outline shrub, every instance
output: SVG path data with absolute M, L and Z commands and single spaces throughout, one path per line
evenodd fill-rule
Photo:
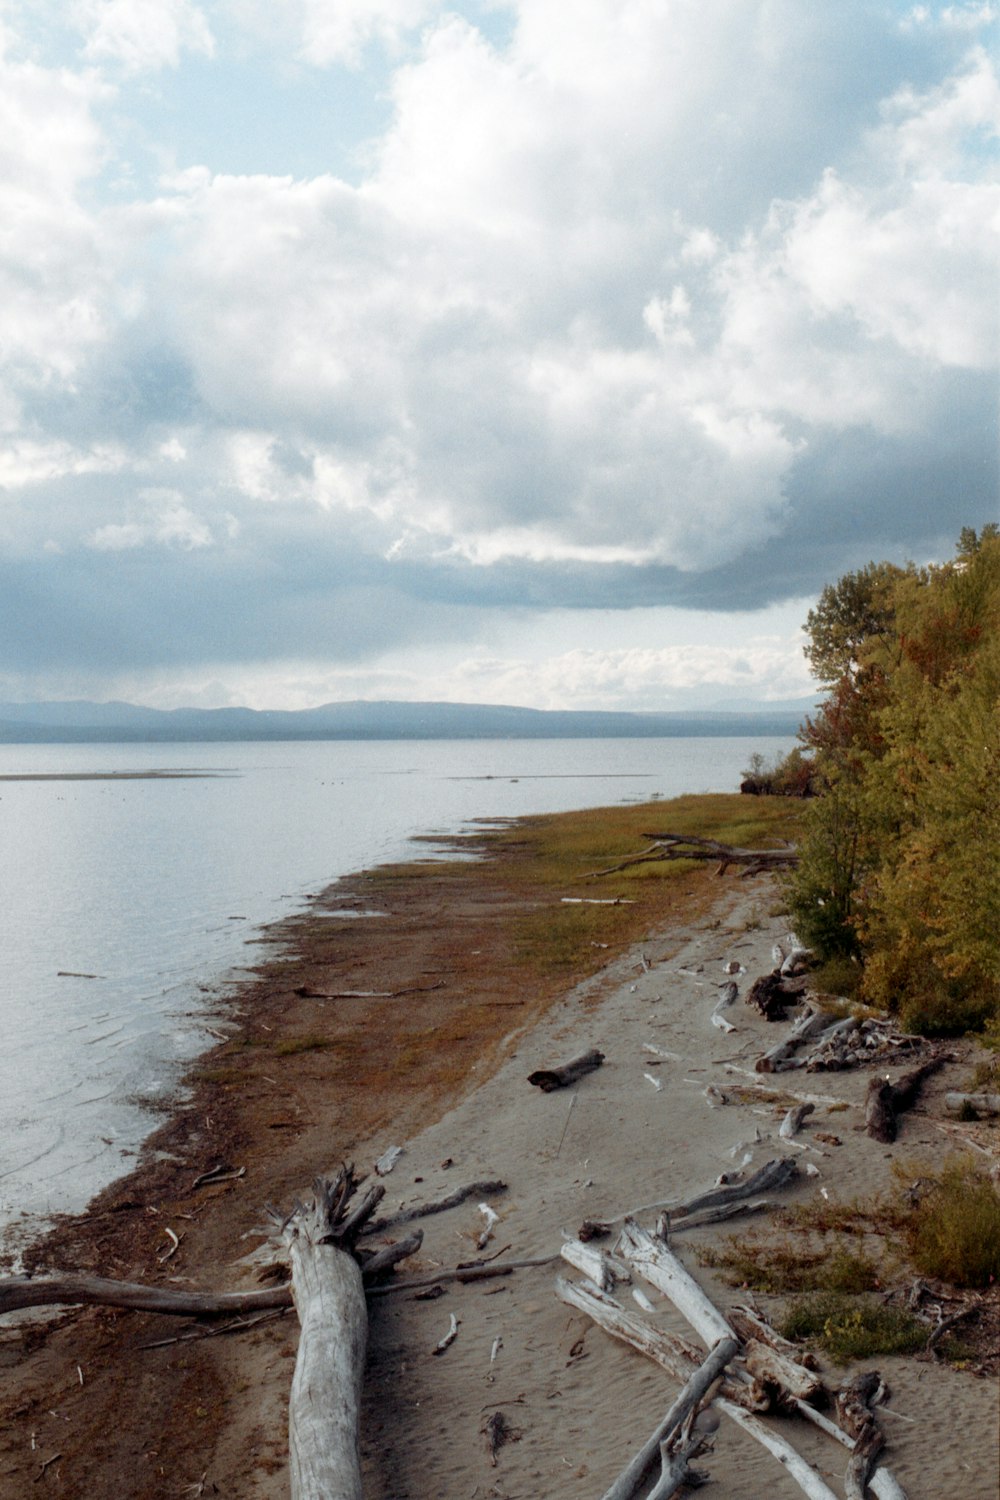
M 950 1157 L 937 1171 L 920 1172 L 918 1190 L 900 1190 L 902 1235 L 911 1262 L 920 1273 L 962 1287 L 985 1287 L 1000 1278 L 1000 1195 L 972 1157 L 958 1155 Z
M 814 777 L 815 769 L 813 760 L 800 747 L 794 747 L 785 757 L 770 761 L 758 752 L 752 753 L 747 767 L 742 773 L 740 790 L 745 794 L 781 796 L 803 798 L 815 795 L 816 789 Z

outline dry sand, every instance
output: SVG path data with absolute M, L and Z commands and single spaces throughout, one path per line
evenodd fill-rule
M 648 973 L 635 954 L 615 966 L 613 987 L 584 985 L 523 1038 L 499 1072 L 462 1104 L 411 1142 L 389 1181 L 392 1200 L 402 1204 L 441 1195 L 455 1178 L 501 1177 L 510 1184 L 493 1241 L 511 1257 L 545 1255 L 586 1218 L 602 1219 L 709 1187 L 750 1141 L 756 1166 L 790 1150 L 776 1135 L 784 1109 L 760 1103 L 710 1105 L 704 1088 L 752 1082 L 724 1064 L 745 1068 L 775 1040 L 775 1029 L 739 1002 L 730 1014 L 739 1031 L 725 1036 L 709 1020 L 726 963 L 739 959 L 752 977 L 771 968 L 771 944 L 784 933 L 779 920 L 745 931 L 761 900 L 745 888 L 728 894 L 715 925 L 644 944 Z M 374 1317 L 367 1416 L 373 1493 L 404 1500 L 474 1496 L 598 1496 L 651 1432 L 677 1392 L 659 1369 L 613 1341 L 553 1296 L 554 1269 L 541 1267 L 501 1283 L 453 1288 L 436 1303 L 386 1298 Z M 995 1500 L 998 1478 L 997 1383 L 912 1360 L 878 1361 L 891 1389 L 887 1460 L 913 1500 L 960 1494 L 968 1500 Z M 918 1147 L 937 1154 L 948 1143 L 932 1123 L 945 1084 L 932 1085 L 894 1147 L 878 1146 L 861 1129 L 866 1075 L 798 1073 L 771 1080 L 850 1102 L 851 1110 L 828 1115 L 821 1105 L 798 1137 L 821 1176 L 804 1179 L 791 1198 L 808 1199 L 824 1186 L 835 1196 L 867 1196 L 887 1185 L 891 1160 Z M 708 1465 L 720 1496 L 790 1498 L 802 1493 L 771 1456 L 730 1424 L 722 1425 Z M 470 1205 L 429 1221 L 420 1260 L 427 1269 L 468 1258 L 483 1220 Z M 595 1045 L 606 1053 L 606 1064 L 571 1091 L 544 1094 L 525 1085 L 527 1072 Z M 785 1433 L 840 1494 L 846 1452 L 800 1421 L 786 1421 Z M 500 1450 L 494 1470 L 479 1432 L 485 1417 L 499 1409 L 523 1436 Z M 723 1306 L 740 1296 L 697 1269 L 694 1246 L 726 1231 L 708 1228 L 677 1239 L 681 1255 Z M 692 1336 L 673 1310 L 647 1286 L 662 1326 Z M 444 1357 L 427 1357 L 455 1313 L 459 1335 Z M 838 1136 L 840 1146 L 815 1142 L 815 1131 Z M 659 1062 L 649 1047 L 677 1055 Z M 382 1137 L 370 1144 L 373 1154 L 389 1143 Z M 497 1337 L 503 1342 L 491 1367 L 491 1350 Z M 445 1174 L 438 1163 L 450 1157 L 456 1164 Z
M 729 1036 L 709 1023 L 725 964 L 740 961 L 742 989 L 772 966 L 771 945 L 786 934 L 782 919 L 763 916 L 770 899 L 767 885 L 725 881 L 712 917 L 672 924 L 561 999 L 546 1015 L 501 1041 L 501 1066 L 445 1113 L 413 1102 L 382 1109 L 352 1153 L 364 1170 L 391 1144 L 405 1148 L 387 1183 L 386 1209 L 431 1201 L 477 1178 L 503 1178 L 510 1190 L 493 1201 L 500 1216 L 488 1249 L 508 1259 L 552 1255 L 585 1218 L 604 1218 L 705 1190 L 752 1151 L 754 1165 L 790 1152 L 817 1165 L 819 1177 L 801 1177 L 786 1200 L 875 1195 L 888 1184 L 891 1162 L 921 1152 L 938 1157 L 962 1135 L 991 1150 L 995 1130 L 946 1124 L 942 1093 L 964 1075 L 957 1064 L 930 1081 L 893 1147 L 879 1146 L 863 1133 L 864 1074 L 783 1075 L 776 1083 L 843 1101 L 847 1110 L 818 1106 L 792 1148 L 777 1138 L 783 1107 L 746 1095 L 754 1058 L 777 1038 L 775 1029 L 737 1000 Z M 437 1301 L 398 1295 L 373 1299 L 363 1433 L 367 1494 L 393 1500 L 599 1496 L 664 1413 L 677 1389 L 657 1367 L 612 1341 L 552 1293 L 557 1267 L 547 1266 L 472 1285 L 449 1284 Z M 0 1451 L 0 1495 L 6 1500 L 43 1494 L 104 1497 L 218 1494 L 236 1500 L 283 1500 L 288 1495 L 284 1422 L 296 1333 L 291 1316 L 232 1337 L 144 1351 L 142 1345 L 177 1332 L 172 1322 L 90 1310 L 68 1314 L 50 1335 L 15 1328 L 0 1336 L 0 1402 L 8 1423 Z M 877 1361 L 893 1393 L 883 1421 L 890 1438 L 885 1457 L 912 1500 L 995 1500 L 998 1474 L 997 1381 L 913 1358 Z M 239 1199 L 240 1185 L 216 1191 L 229 1228 L 206 1231 L 200 1255 L 198 1215 L 188 1223 L 178 1274 L 200 1286 L 254 1285 L 253 1203 Z M 71 1233 L 48 1261 L 134 1275 L 153 1266 L 165 1221 L 181 1228 L 176 1183 L 147 1177 L 144 1189 L 174 1206 L 154 1216 L 133 1200 L 107 1196 L 135 1221 L 127 1249 Z M 801 1493 L 775 1460 L 725 1421 L 707 1465 L 720 1496 L 783 1500 Z M 313 1097 L 293 1148 L 277 1127 L 268 1197 L 308 1186 L 307 1162 L 332 1167 L 345 1135 L 333 1096 L 326 1125 Z M 473 1201 L 424 1222 L 425 1242 L 405 1274 L 422 1276 L 473 1258 L 484 1219 Z M 525 1082 L 533 1068 L 563 1061 L 592 1046 L 606 1053 L 605 1065 L 571 1090 L 544 1094 Z M 782 1429 L 840 1494 L 847 1452 L 800 1421 L 786 1420 Z M 677 1237 L 682 1257 L 723 1308 L 742 1297 L 697 1266 L 696 1244 L 725 1236 L 724 1226 Z M 491 951 L 482 912 L 468 986 L 497 985 L 503 954 Z M 498 1410 L 518 1435 L 491 1462 L 483 1425 Z M 658 1324 L 687 1333 L 667 1304 L 648 1288 Z M 431 1355 L 455 1314 L 459 1335 L 441 1357 Z M 703 1093 L 709 1083 L 728 1092 L 728 1103 L 714 1107 Z M 37 1479 L 44 1458 L 67 1454 Z

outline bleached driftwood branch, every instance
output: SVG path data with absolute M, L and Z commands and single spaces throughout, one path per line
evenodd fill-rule
M 966 1093 L 951 1091 L 945 1095 L 945 1105 L 949 1112 L 958 1113 L 969 1110 L 975 1113 L 993 1116 L 1000 1115 L 1000 1094 L 985 1092 Z
M 292 1307 L 291 1288 L 288 1284 L 255 1291 L 220 1294 L 186 1291 L 77 1274 L 66 1273 L 55 1276 L 16 1276 L 0 1280 L 0 1315 L 24 1308 L 80 1304 L 101 1305 L 176 1316 L 222 1317 Z
M 820 1009 L 809 1007 L 795 1022 L 788 1036 L 764 1053 L 755 1063 L 755 1071 L 762 1073 L 780 1072 L 784 1067 L 793 1066 L 789 1061 L 798 1048 L 806 1040 L 825 1030 L 829 1024 L 829 1019 Z
M 619 1247 L 624 1259 L 667 1295 L 709 1348 L 716 1343 L 722 1332 L 733 1333 L 732 1328 L 700 1287 L 664 1243 L 636 1225 L 628 1223 Z M 727 1397 L 720 1396 L 716 1403 L 724 1412 L 778 1456 L 808 1496 L 828 1500 L 832 1493 L 806 1462 L 757 1418 Z M 799 1397 L 792 1397 L 792 1403 L 803 1416 L 847 1446 L 853 1448 L 855 1439 Z M 868 1477 L 868 1486 L 879 1500 L 905 1500 L 904 1493 L 892 1473 L 880 1466 Z
M 679 1432 L 689 1413 L 695 1409 L 715 1380 L 720 1376 L 739 1349 L 739 1341 L 730 1335 L 718 1343 L 688 1381 L 652 1435 L 605 1493 L 603 1500 L 634 1500 L 661 1455 L 661 1445 L 666 1446 Z

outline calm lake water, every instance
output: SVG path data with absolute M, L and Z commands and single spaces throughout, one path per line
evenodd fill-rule
M 183 1064 L 212 1042 L 205 1031 L 206 986 L 217 986 L 256 960 L 257 949 L 246 946 L 261 926 L 301 908 L 308 894 L 352 871 L 416 854 L 409 840 L 418 834 L 451 833 L 478 819 L 596 806 L 707 791 L 733 791 L 752 751 L 785 753 L 791 739 L 708 739 L 0 746 L 0 775 L 54 778 L 0 781 L 0 1021 L 0 1234 L 16 1222 L 18 1239 L 54 1212 L 80 1210 L 96 1190 L 123 1172 L 155 1122 L 141 1103 L 168 1097 Z M 131 780 L 63 778 L 153 771 L 200 772 L 198 776 Z

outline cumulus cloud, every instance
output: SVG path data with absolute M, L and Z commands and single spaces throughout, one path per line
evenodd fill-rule
M 203 10 L 189 0 L 74 0 L 73 13 L 76 24 L 85 38 L 84 56 L 97 62 L 114 61 L 128 73 L 155 71 L 165 67 L 177 67 L 184 51 L 211 57 L 215 50 L 213 36 Z
M 108 291 L 115 260 L 109 237 L 82 202 L 84 185 L 99 169 L 106 146 L 93 110 L 105 93 L 97 79 L 62 68 L 46 68 L 20 54 L 14 39 L 0 28 L 0 221 L 4 225 L 0 270 L 0 296 L 5 310 L 0 333 L 0 429 L 30 435 L 31 419 L 23 416 L 22 401 L 27 393 L 72 380 L 91 349 L 105 337 L 108 318 Z
M 325 171 L 320 140 L 312 174 L 224 173 L 206 152 L 143 191 L 130 176 L 117 120 L 139 97 L 129 77 L 206 56 L 225 68 L 224 29 L 189 0 L 81 0 L 74 13 L 87 38 L 79 67 L 47 66 L 11 42 L 0 64 L 0 212 L 8 225 L 0 287 L 11 314 L 0 337 L 0 480 L 18 505 L 18 547 L 40 558 L 38 578 L 98 607 L 111 564 L 142 572 L 165 557 L 200 601 L 162 651 L 259 660 L 268 634 L 293 656 L 295 629 L 315 631 L 349 657 L 376 644 L 467 629 L 470 609 L 720 602 L 741 610 L 812 590 L 878 548 L 926 555 L 961 525 L 994 515 L 996 449 L 986 413 L 996 384 L 996 275 L 1000 197 L 992 162 L 1000 121 L 1000 84 L 981 35 L 990 6 L 916 7 L 902 30 L 860 0 L 832 9 L 789 0 L 715 0 L 664 7 L 649 0 L 586 0 L 569 13 L 554 0 L 515 0 L 505 41 L 490 40 L 475 18 L 424 0 L 295 1 L 275 24 L 286 67 L 361 67 L 375 41 L 392 62 L 381 76 L 393 110 L 354 183 Z M 654 681 L 678 660 L 596 652 L 559 660 L 552 680 Z M 249 589 L 270 593 L 241 635 L 223 615 Z M 219 11 L 247 37 L 260 17 L 250 0 Z M 136 653 L 156 660 L 152 620 Z M 120 627 L 91 635 L 123 650 Z M 770 669 L 760 654 L 746 659 L 762 681 Z M 948 474 L 969 483 L 965 510 Z M 736 673 L 721 657 L 698 670 Z

